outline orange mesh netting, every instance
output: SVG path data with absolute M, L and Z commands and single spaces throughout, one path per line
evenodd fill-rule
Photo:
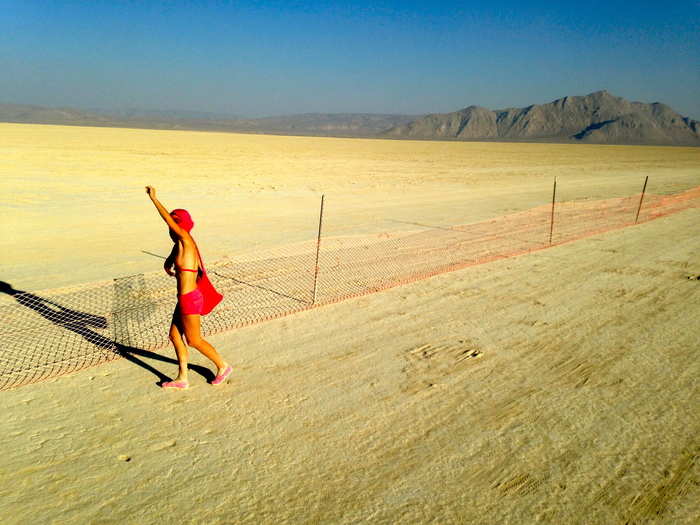
M 550 245 L 551 206 L 547 205 L 477 223 L 450 227 L 432 227 L 425 230 L 371 238 L 323 238 L 318 260 L 318 277 L 315 302 L 313 296 L 316 265 L 316 240 L 259 254 L 256 258 L 212 264 L 208 272 L 213 283 L 226 297 L 211 315 L 202 318 L 203 333 L 211 334 L 256 323 L 310 308 L 373 292 L 468 266 L 522 254 L 634 224 L 641 194 L 629 197 L 592 201 L 556 202 Z M 64 374 L 119 358 L 169 346 L 168 329 L 176 299 L 174 281 L 162 271 L 34 293 L 16 290 L 2 282 L 3 291 L 13 297 L 14 303 L 1 307 L 0 391 Z M 697 206 L 700 201 L 700 186 L 674 195 L 645 195 L 638 222 L 648 221 Z

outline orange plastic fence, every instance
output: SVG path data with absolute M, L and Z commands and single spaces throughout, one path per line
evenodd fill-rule
M 368 240 L 323 239 L 318 259 L 318 283 L 315 303 L 313 297 L 316 268 L 316 239 L 253 260 L 213 264 L 209 269 L 210 278 L 226 298 L 212 314 L 203 318 L 203 333 L 211 334 L 268 320 L 303 310 L 374 292 L 468 266 L 523 254 L 634 224 L 640 198 L 638 194 L 629 197 L 592 201 L 560 202 L 556 204 L 552 240 L 550 245 L 551 207 L 547 205 L 473 224 L 430 228 L 421 231 Z M 4 282 L 2 291 L 14 297 L 14 303 L 0 308 L 3 322 L 0 328 L 0 390 L 5 390 L 100 364 L 117 358 L 143 355 L 169 345 L 167 334 L 176 298 L 173 280 L 161 271 L 66 288 L 36 292 L 19 291 Z M 700 204 L 700 186 L 674 195 L 645 195 L 638 223 L 644 223 Z

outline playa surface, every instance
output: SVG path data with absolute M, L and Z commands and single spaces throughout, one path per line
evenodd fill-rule
M 700 257 L 696 233 L 700 210 L 693 208 L 668 217 L 523 256 L 492 262 L 215 336 L 210 340 L 237 369 L 229 383 L 215 389 L 200 369 L 193 370 L 188 392 L 162 392 L 151 367 L 167 375 L 176 371 L 174 355 L 166 349 L 160 359 L 121 360 L 52 380 L 0 393 L 6 454 L 0 460 L 0 514 L 3 523 L 153 523 L 172 518 L 197 523 L 694 523 L 700 512 L 697 333 L 700 299 Z M 548 203 L 555 175 L 561 200 L 606 198 L 637 194 L 647 174 L 651 193 L 673 192 L 700 185 L 698 149 L 535 144 L 457 143 L 312 138 L 1 124 L 2 279 L 19 289 L 38 290 L 159 269 L 170 239 L 142 188 L 154 184 L 165 206 L 189 208 L 195 218 L 197 238 L 208 261 L 313 239 L 318 224 L 319 194 L 326 193 L 328 236 L 372 236 L 415 229 L 417 224 L 440 226 L 470 223 Z M 193 351 L 194 364 L 208 364 Z

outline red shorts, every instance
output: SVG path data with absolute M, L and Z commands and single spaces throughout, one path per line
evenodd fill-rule
M 178 306 L 180 313 L 186 315 L 197 314 L 201 314 L 203 309 L 204 299 L 202 292 L 198 289 L 196 289 L 183 295 L 178 296 Z

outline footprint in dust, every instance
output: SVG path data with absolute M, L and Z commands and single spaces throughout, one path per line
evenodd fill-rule
M 407 364 L 403 370 L 407 376 L 407 381 L 404 390 L 415 392 L 421 390 L 432 387 L 440 383 L 440 379 L 465 369 L 469 366 L 469 360 L 482 357 L 483 353 L 475 342 L 467 339 L 460 339 L 424 344 L 409 350 L 404 354 Z
M 484 354 L 480 350 L 467 348 L 463 350 L 458 350 L 455 354 L 455 358 L 458 362 L 466 359 L 473 358 L 479 358 Z
M 163 450 L 177 446 L 176 445 L 176 441 L 174 440 L 170 440 L 168 441 L 167 441 L 152 445 L 148 450 L 152 452 L 155 452 Z

